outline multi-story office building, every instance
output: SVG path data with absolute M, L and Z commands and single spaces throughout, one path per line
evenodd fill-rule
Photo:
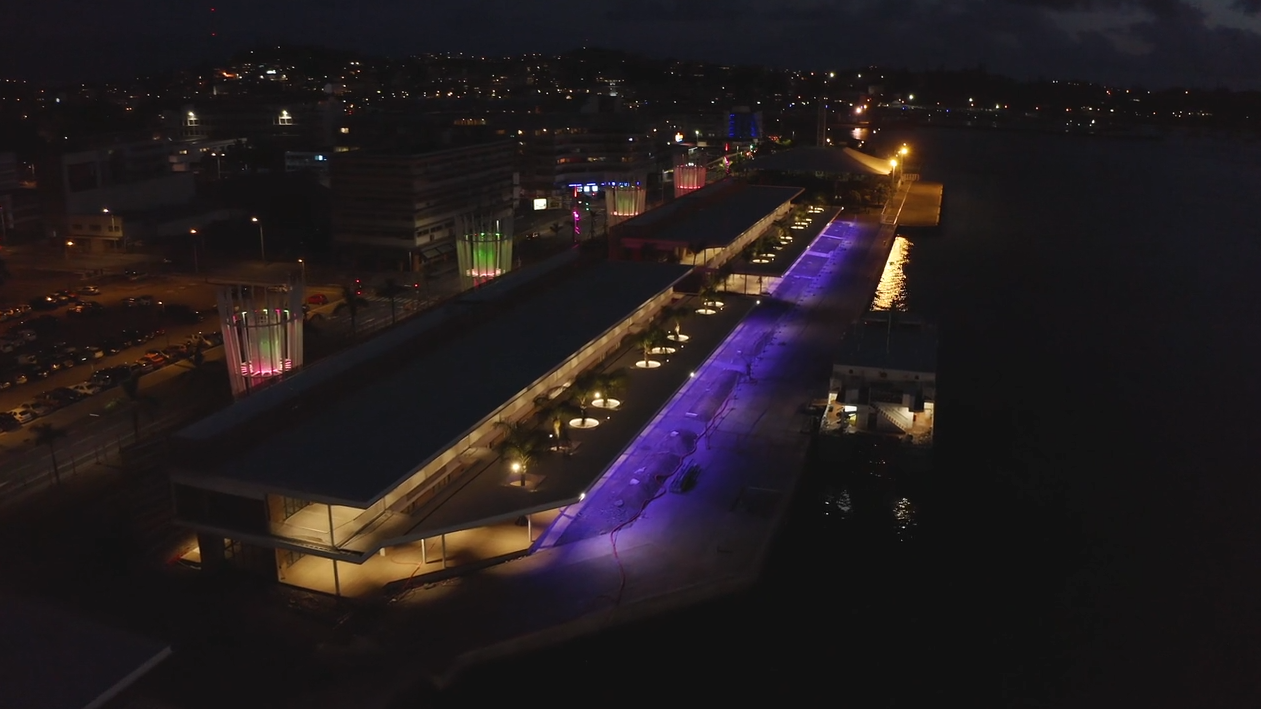
M 180 108 L 162 113 L 163 134 L 169 139 L 179 141 L 197 141 L 227 139 L 267 139 L 320 147 L 331 145 L 342 125 L 345 113 L 338 99 L 331 96 L 322 101 L 226 99 L 210 99 L 184 105 Z
M 14 153 L 0 153 L 0 244 L 10 243 L 16 238 L 27 238 L 33 233 L 38 231 L 39 223 L 39 209 L 33 190 L 22 185 L 21 167 Z
M 512 118 L 519 145 L 519 162 L 521 173 L 521 197 L 528 204 L 535 199 L 571 196 L 575 188 L 590 194 L 610 185 L 648 185 L 650 176 L 657 172 L 654 168 L 654 153 L 650 134 L 637 115 L 624 113 L 576 113 L 572 114 L 534 114 Z
M 420 269 L 428 264 L 453 260 L 456 237 L 473 221 L 488 224 L 499 220 L 499 231 L 510 234 L 515 192 L 515 141 L 501 140 L 460 145 L 450 144 L 400 150 L 359 150 L 332 154 L 330 162 L 333 238 L 345 255 L 366 267 Z
M 55 240 L 72 238 L 86 251 L 125 249 L 127 238 L 123 225 L 123 215 L 190 203 L 195 194 L 194 176 L 190 173 L 172 173 L 170 165 L 169 146 L 165 141 L 151 138 L 133 139 L 102 140 L 52 156 L 43 161 L 37 171 L 38 188 L 47 236 Z

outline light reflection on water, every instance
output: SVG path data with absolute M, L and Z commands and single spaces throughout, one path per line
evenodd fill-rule
M 842 488 L 838 490 L 828 490 L 825 494 L 825 516 L 834 517 L 841 519 L 848 519 L 851 515 L 853 511 L 852 501 L 849 493 L 847 489 Z
M 909 260 L 911 244 L 905 237 L 896 236 L 875 293 L 872 309 L 880 311 L 890 310 L 895 311 L 905 311 L 907 302 L 906 277 L 904 269 Z
M 893 511 L 895 531 L 898 540 L 906 541 L 912 538 L 916 524 L 917 511 L 913 503 L 908 498 L 900 498 L 893 503 Z

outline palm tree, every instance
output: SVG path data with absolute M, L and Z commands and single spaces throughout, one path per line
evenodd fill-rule
M 589 369 L 577 377 L 568 389 L 576 405 L 584 427 L 587 425 L 588 418 L 586 414 L 589 403 L 600 390 L 599 386 L 598 373 Z
M 699 295 L 703 307 L 710 307 L 719 304 L 718 296 L 719 292 L 718 284 L 712 280 L 707 280 L 705 284 L 700 290 Z
M 68 432 L 64 429 L 57 428 L 48 423 L 39 423 L 30 427 L 34 434 L 34 445 L 47 445 L 49 449 L 55 484 L 60 484 L 59 468 L 55 452 L 55 445 L 57 440 L 66 436 Z
M 561 222 L 557 222 L 552 224 L 549 228 L 553 235 L 553 237 L 558 237 L 560 232 L 563 228 Z
M 153 396 L 141 396 L 139 392 L 140 376 L 134 374 L 125 380 L 120 385 L 125 395 L 125 399 L 115 399 L 107 404 L 106 411 L 111 411 L 124 404 L 129 405 L 133 422 L 133 443 L 140 440 L 140 414 L 142 408 L 153 409 L 157 408 L 158 402 Z
M 496 451 L 510 462 L 521 474 L 521 486 L 525 485 L 525 471 L 533 458 L 543 446 L 541 438 L 538 431 L 524 421 L 513 423 L 499 421 L 495 424 L 505 430 L 505 435 L 495 447 Z
M 651 357 L 652 350 L 659 346 L 662 339 L 662 331 L 654 327 L 646 330 L 639 334 L 636 339 L 636 344 L 643 351 L 644 362 L 646 367 L 650 367 L 652 362 Z
M 661 312 L 662 317 L 662 321 L 669 333 L 669 337 L 676 342 L 684 342 L 687 338 L 681 333 L 681 321 L 691 314 L 692 310 L 684 307 L 671 305 L 663 308 Z
M 552 432 L 552 438 L 559 446 L 565 435 L 565 425 L 568 419 L 577 413 L 567 401 L 545 395 L 539 395 L 534 400 L 537 412 L 537 420 L 541 423 L 545 423 Z
M 625 388 L 628 378 L 625 368 L 620 368 L 615 370 L 598 372 L 595 377 L 596 388 L 595 399 L 602 399 L 606 401 L 616 398 Z

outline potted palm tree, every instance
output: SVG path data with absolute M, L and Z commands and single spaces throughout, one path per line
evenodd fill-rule
M 636 339 L 636 343 L 643 353 L 643 358 L 634 365 L 639 368 L 648 369 L 660 367 L 661 363 L 652 359 L 651 356 L 654 349 L 659 346 L 663 338 L 662 331 L 654 327 L 646 330 L 639 334 Z
M 520 484 L 523 488 L 526 484 L 526 471 L 535 456 L 543 446 L 541 438 L 538 431 L 524 421 L 512 423 L 500 421 L 496 424 L 505 431 L 504 437 L 496 444 L 495 449 L 507 462 L 514 474 L 520 474 Z
M 598 391 L 598 374 L 591 369 L 578 376 L 568 388 L 572 400 L 578 409 L 579 415 L 576 423 L 570 423 L 576 428 L 593 428 L 600 423 L 597 419 L 587 417 L 587 408 L 594 396 Z
M 610 409 L 615 409 L 619 407 L 621 402 L 617 397 L 624 391 L 627 380 L 627 372 L 623 367 L 615 370 L 599 372 L 596 376 L 596 390 L 593 395 L 591 405 L 599 408 Z
M 692 313 L 692 309 L 676 306 L 669 306 L 662 310 L 664 315 L 663 321 L 667 324 L 669 331 L 667 338 L 677 343 L 682 343 L 688 340 L 689 336 L 681 332 L 681 322 Z

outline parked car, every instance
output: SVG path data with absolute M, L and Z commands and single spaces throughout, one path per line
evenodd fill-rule
M 78 316 L 99 315 L 103 314 L 105 309 L 99 302 L 93 301 L 83 301 L 70 307 L 67 311 L 68 316 Z
M 46 391 L 38 400 L 55 408 L 60 408 L 76 402 L 83 399 L 85 395 L 65 387 Z
M 87 358 L 91 360 L 95 360 L 103 358 L 106 354 L 103 348 L 99 346 L 87 345 L 81 351 L 86 354 Z
M 14 414 L 10 412 L 0 412 L 0 432 L 9 432 L 17 430 L 21 428 L 22 424 Z
M 23 371 L 26 375 L 29 382 L 37 379 L 47 379 L 53 371 L 47 363 L 41 362 L 37 362 L 23 367 Z
M 154 371 L 161 365 L 155 362 L 146 355 L 136 360 L 134 364 L 136 370 L 143 374 Z
M 95 371 L 91 379 L 91 382 L 105 388 L 116 386 L 132 376 L 132 368 L 128 365 L 119 365 Z
M 99 349 L 104 356 L 114 355 L 119 353 L 123 348 L 122 342 L 115 338 L 106 338 L 100 342 Z
M 39 400 L 21 404 L 15 411 L 28 411 L 36 418 L 45 416 L 52 413 L 55 409 L 55 407 L 45 402 Z
M 133 282 L 141 280 L 147 276 L 147 274 L 133 269 L 127 269 L 124 273 L 128 280 Z
M 312 305 L 326 305 L 329 301 L 327 295 L 320 293 L 310 295 L 307 299 L 307 304 Z
M 21 408 L 16 408 L 9 412 L 9 415 L 21 424 L 29 423 L 35 419 L 36 415 L 29 410 Z
M 182 360 L 188 358 L 192 352 L 190 348 L 186 345 L 172 345 L 161 350 L 160 354 L 165 357 L 168 362 L 173 362 Z
M 94 285 L 84 285 L 78 289 L 81 295 L 101 295 L 101 290 L 98 286 Z
M 26 343 L 23 341 L 17 341 L 5 338 L 7 339 L 0 339 L 0 353 L 7 354 L 12 353 Z
M 90 381 L 86 381 L 70 386 L 69 389 L 76 392 L 85 397 L 95 395 L 99 393 L 103 390 L 103 386 Z
M 139 345 L 149 341 L 152 336 L 134 329 L 125 329 L 119 332 L 119 338 L 121 345 L 125 348 Z
M 190 344 L 196 344 L 199 342 L 205 347 L 216 347 L 223 344 L 223 337 L 221 332 L 217 331 L 209 332 L 198 332 L 189 340 Z
M 14 336 L 20 337 L 26 342 L 34 342 L 38 337 L 37 333 L 32 329 L 28 328 L 24 328 L 10 334 Z

